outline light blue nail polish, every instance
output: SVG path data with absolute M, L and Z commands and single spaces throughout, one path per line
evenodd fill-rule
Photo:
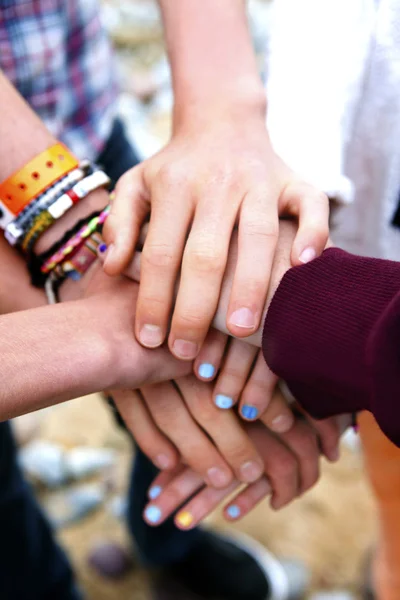
M 199 367 L 198 372 L 201 377 L 207 379 L 212 378 L 215 372 L 215 368 L 212 364 L 208 363 L 202 363 Z
M 216 406 L 222 409 L 228 409 L 232 407 L 234 403 L 233 399 L 230 397 L 222 394 L 218 394 L 215 399 L 215 402 Z
M 236 505 L 232 505 L 228 507 L 227 512 L 228 516 L 233 519 L 237 519 L 240 516 L 241 512 L 240 508 Z
M 149 491 L 149 498 L 152 500 L 156 500 L 154 499 L 158 498 L 162 491 L 162 489 L 160 486 L 156 485 L 156 486 L 151 487 Z
M 161 518 L 161 511 L 157 506 L 151 505 L 146 508 L 145 513 L 146 518 L 149 522 L 154 524 L 158 522 Z
M 249 405 L 244 405 L 241 409 L 241 413 L 243 417 L 249 420 L 253 420 L 257 418 L 259 412 L 257 408 L 253 406 Z

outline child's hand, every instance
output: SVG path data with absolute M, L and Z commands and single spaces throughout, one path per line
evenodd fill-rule
M 319 477 L 319 451 L 317 434 L 310 424 L 299 417 L 290 431 L 278 437 L 272 433 L 261 423 L 249 424 L 246 428 L 264 461 L 264 475 L 257 481 L 240 490 L 241 483 L 236 480 L 224 489 L 217 490 L 204 484 L 204 480 L 190 469 L 180 464 L 174 472 L 160 474 L 154 481 L 149 491 L 149 503 L 144 512 L 144 518 L 151 525 L 159 525 L 180 508 L 179 512 L 175 517 L 175 524 L 182 529 L 193 528 L 223 501 L 237 491 L 237 495 L 225 506 L 224 515 L 228 520 L 237 520 L 246 515 L 266 496 L 271 496 L 270 504 L 273 509 L 280 509 L 315 485 Z M 158 515 L 156 520 L 149 518 L 153 515 Z
M 291 214 L 299 218 L 299 230 L 293 245 L 292 261 L 296 264 L 309 260 L 323 251 L 328 234 L 328 200 L 323 194 L 304 182 L 285 165 L 273 150 L 265 128 L 264 115 L 252 113 L 242 120 L 226 113 L 204 123 L 189 121 L 177 131 L 168 146 L 155 156 L 129 171 L 119 180 L 110 215 L 104 227 L 104 235 L 109 248 L 105 269 L 110 276 L 122 272 L 132 258 L 143 222 L 150 213 L 149 232 L 143 248 L 143 265 L 135 327 L 137 339 L 146 347 L 157 347 L 165 340 L 172 314 L 171 326 L 168 340 L 171 351 L 179 358 L 191 360 L 197 356 L 216 310 L 232 232 L 236 223 L 239 231 L 239 252 L 227 313 L 227 329 L 234 336 L 245 337 L 257 331 L 262 316 L 278 234 L 278 214 Z M 176 303 L 173 310 L 175 284 L 181 268 L 181 274 Z
M 139 391 L 126 391 L 112 393 L 116 405 L 123 419 L 142 450 L 159 469 L 173 469 L 180 459 L 201 475 L 202 480 L 217 488 L 227 486 L 233 479 L 233 475 L 239 481 L 248 483 L 257 480 L 263 473 L 263 461 L 234 411 L 221 411 L 212 403 L 212 385 L 196 380 L 193 374 L 173 381 L 144 387 Z

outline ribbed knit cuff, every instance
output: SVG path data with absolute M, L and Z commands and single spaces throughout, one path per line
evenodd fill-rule
M 400 368 L 395 369 L 400 351 L 400 301 L 398 311 L 395 298 L 400 288 L 400 263 L 359 257 L 337 249 L 329 249 L 319 258 L 306 265 L 291 269 L 284 277 L 272 301 L 265 323 L 263 335 L 263 350 L 266 361 L 272 370 L 287 382 L 292 392 L 310 414 L 318 418 L 365 409 L 373 410 L 383 429 L 394 439 L 400 431 L 400 402 L 395 395 L 400 393 Z M 386 378 L 384 398 L 380 392 L 382 378 Z M 387 327 L 398 333 L 396 343 Z M 393 426 L 393 420 L 397 420 L 398 426 Z

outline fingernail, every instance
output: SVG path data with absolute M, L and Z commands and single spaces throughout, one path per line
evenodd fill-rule
M 178 513 L 176 517 L 176 521 L 178 522 L 181 527 L 187 528 L 191 525 L 194 519 L 194 518 L 190 512 L 186 511 L 181 511 L 183 512 Z
M 164 469 L 168 469 L 171 465 L 171 461 L 169 457 L 165 454 L 161 454 L 157 455 L 154 462 L 155 462 L 157 467 L 162 470 Z
M 213 377 L 215 372 L 215 369 L 213 365 L 209 363 L 202 363 L 199 367 L 198 371 L 199 375 L 200 376 L 205 379 L 208 379 Z
M 154 486 L 149 489 L 148 496 L 151 500 L 156 500 L 154 499 L 158 498 L 162 491 L 162 489 L 160 486 L 156 485 L 157 486 Z
M 100 253 L 104 253 L 107 249 L 107 245 L 104 243 L 103 243 L 99 245 L 98 249 Z
M 255 420 L 257 417 L 259 412 L 257 408 L 253 406 L 249 405 L 243 405 L 241 409 L 241 413 L 244 418 L 250 420 Z
M 293 423 L 293 419 L 290 417 L 286 415 L 279 415 L 272 420 L 271 424 L 271 428 L 273 431 L 283 433 L 287 431 L 291 428 Z
M 139 335 L 140 342 L 147 347 L 153 348 L 159 346 L 162 342 L 162 334 L 161 329 L 159 326 L 151 324 L 145 324 L 141 329 Z
M 251 482 L 255 481 L 261 477 L 262 473 L 262 468 L 257 462 L 253 461 L 249 461 L 241 466 L 240 471 L 241 475 L 241 479 L 246 482 Z
M 302 252 L 299 257 L 300 262 L 301 262 L 305 264 L 313 260 L 316 256 L 316 252 L 314 248 L 310 247 L 309 247 L 302 251 Z
M 216 406 L 222 409 L 229 409 L 233 406 L 234 402 L 232 398 L 228 396 L 222 394 L 218 394 L 215 398 L 215 402 Z
M 223 487 L 228 485 L 230 480 L 229 474 L 221 469 L 216 467 L 211 467 L 207 472 L 208 477 L 211 484 L 216 487 Z
M 197 344 L 192 342 L 180 339 L 174 340 L 173 347 L 174 353 L 179 357 L 185 359 L 191 359 L 195 358 L 197 354 L 198 348 Z
M 228 516 L 232 519 L 236 519 L 240 517 L 241 512 L 240 508 L 236 505 L 231 505 L 227 508 L 226 512 Z
M 157 506 L 151 505 L 145 509 L 145 516 L 148 522 L 155 524 L 161 519 L 161 511 Z
M 255 317 L 253 313 L 250 309 L 243 307 L 233 312 L 230 317 L 230 324 L 234 325 L 240 328 L 251 329 L 255 327 Z

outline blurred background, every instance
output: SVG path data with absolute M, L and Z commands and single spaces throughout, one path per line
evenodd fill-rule
M 14 425 L 20 445 L 21 462 L 41 501 L 56 527 L 61 541 L 68 551 L 88 600 L 152 600 L 148 574 L 135 565 L 124 524 L 125 494 L 132 454 L 131 443 L 126 433 L 117 426 L 108 406 L 99 396 L 90 396 L 16 420 Z M 324 464 L 320 483 L 304 497 L 278 513 L 272 512 L 266 500 L 236 527 L 251 535 L 279 555 L 302 559 L 311 568 L 312 580 L 308 598 L 315 600 L 356 600 L 366 553 L 373 546 L 375 523 L 371 496 L 362 471 L 362 460 L 357 436 L 351 431 L 343 440 L 341 459 L 337 465 Z M 153 155 L 169 138 L 172 98 L 169 69 L 165 54 L 157 4 L 151 0 L 102 0 L 102 17 L 117 50 L 117 66 L 121 89 L 119 110 L 142 158 Z M 270 3 L 266 0 L 250 0 L 248 4 L 251 30 L 262 73 L 264 48 L 267 43 L 270 18 Z M 88 559 L 98 545 L 109 542 L 116 543 L 122 548 L 120 577 L 110 578 Z M 217 510 L 208 522 L 212 527 L 223 528 L 228 527 Z

